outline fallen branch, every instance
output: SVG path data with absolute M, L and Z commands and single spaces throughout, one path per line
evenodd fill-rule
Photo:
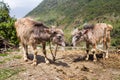
M 2 53 L 8 50 L 8 48 L 13 48 L 15 46 L 9 42 L 9 41 L 5 39 L 1 36 L 0 37 L 0 53 Z

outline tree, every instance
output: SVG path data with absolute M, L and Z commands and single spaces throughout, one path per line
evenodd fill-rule
M 2 1 L 0 1 L 0 36 L 2 37 L 10 43 L 15 45 L 18 44 L 18 40 L 17 39 L 15 30 L 14 25 L 14 23 L 16 19 L 15 18 L 10 16 L 9 13 L 10 9 L 8 5 Z

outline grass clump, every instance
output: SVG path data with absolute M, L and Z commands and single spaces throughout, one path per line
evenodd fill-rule
M 13 58 L 16 59 L 21 59 L 23 57 L 20 55 L 14 55 Z
M 4 57 L 8 55 L 9 54 L 3 53 L 1 53 L 0 56 Z
M 20 72 L 26 70 L 24 69 L 18 68 L 20 69 L 16 68 L 18 69 L 0 69 L 0 80 L 4 80 L 14 75 L 19 73 Z

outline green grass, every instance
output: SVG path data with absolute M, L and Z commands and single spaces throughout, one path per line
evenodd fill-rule
M 99 79 L 92 78 L 92 80 L 97 80 Z
M 2 64 L 8 61 L 11 61 L 13 59 L 21 59 L 23 57 L 20 55 L 14 55 L 13 57 L 5 58 L 2 60 L 0 60 L 0 64 Z M 7 55 L 3 55 L 1 56 L 5 56 Z
M 14 55 L 13 58 L 16 59 L 21 59 L 23 57 L 20 55 Z
M 0 64 L 6 63 L 5 62 L 3 59 L 1 62 L 0 60 Z
M 4 58 L 4 59 L 0 61 L 0 64 L 2 64 L 8 61 L 12 60 L 12 58 Z
M 6 53 L 2 53 L 1 55 L 0 53 L 0 57 L 5 57 L 9 55 Z M 4 60 L 0 60 L 0 64 L 2 64 L 6 62 L 6 60 L 8 60 L 6 57 Z
M 7 53 L 0 53 L 0 56 L 4 57 L 8 55 Z
M 7 69 L 0 69 L 0 80 L 4 80 L 11 77 L 12 76 L 19 73 L 20 72 L 26 70 L 21 68 L 13 69 L 9 69 L 11 68 Z
M 112 80 L 120 80 L 120 75 L 119 75 Z
M 12 60 L 12 58 L 5 58 L 4 61 L 8 61 Z
M 11 57 L 5 57 L 9 54 L 0 54 L 0 56 L 4 57 L 1 61 L 0 59 L 0 64 L 6 63 L 7 61 L 11 61 L 13 59 L 21 59 L 23 57 L 20 55 L 15 55 Z

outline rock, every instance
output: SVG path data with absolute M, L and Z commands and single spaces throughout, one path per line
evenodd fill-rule
M 83 65 L 83 68 L 82 66 L 81 71 L 85 71 L 89 72 L 90 71 L 88 67 L 87 69 L 87 67 Z

